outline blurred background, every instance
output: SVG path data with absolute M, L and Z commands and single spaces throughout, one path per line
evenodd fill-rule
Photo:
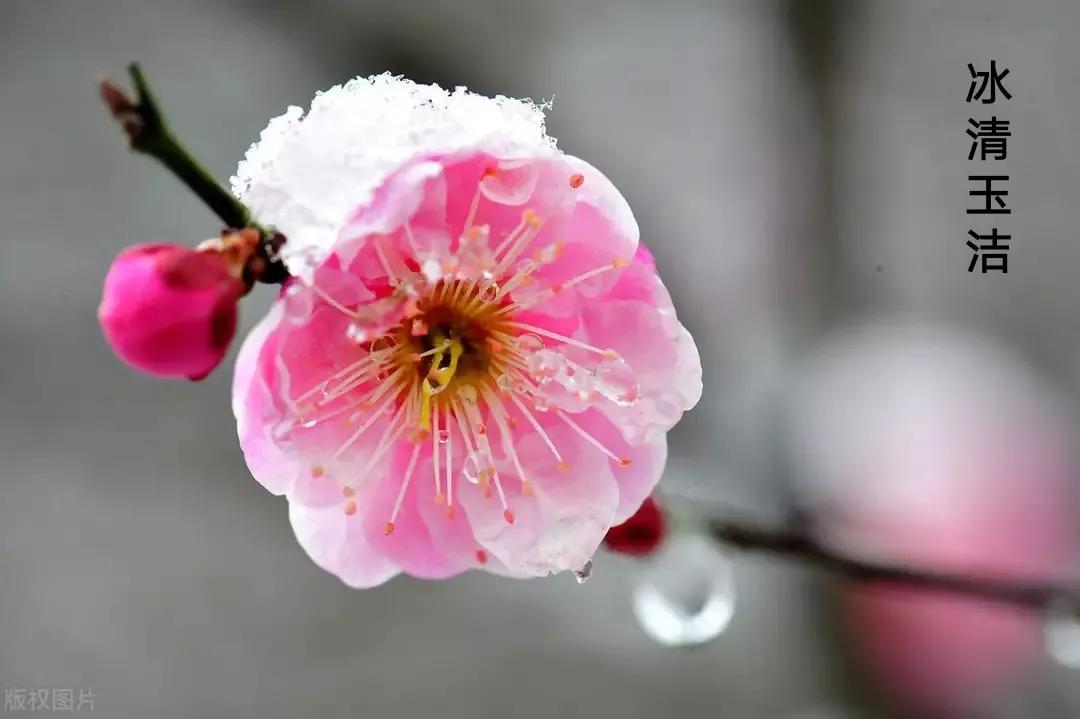
M 1070 0 L 921 2 L 568 0 L 564 2 L 304 0 L 0 0 L 0 687 L 92 690 L 93 710 L 109 717 L 585 716 L 822 719 L 909 717 L 1080 717 L 1080 625 L 950 598 L 848 587 L 816 571 L 770 557 L 715 553 L 696 544 L 669 547 L 671 562 L 697 589 L 627 558 L 599 554 L 587 585 L 565 575 L 525 584 L 476 574 L 439 584 L 399 578 L 374 591 L 352 591 L 311 563 L 292 537 L 284 506 L 249 477 L 236 442 L 225 366 L 201 384 L 166 383 L 136 375 L 111 356 L 94 320 L 102 278 L 114 254 L 131 243 L 165 239 L 193 243 L 217 233 L 217 221 L 157 165 L 129 155 L 96 96 L 94 80 L 105 72 L 121 80 L 128 60 L 141 60 L 178 132 L 224 180 L 269 118 L 348 78 L 390 70 L 420 81 L 554 101 L 548 128 L 564 148 L 601 168 L 626 194 L 704 361 L 706 396 L 674 432 L 666 488 L 674 509 L 739 512 L 768 521 L 809 520 L 830 545 L 916 564 L 1020 577 L 1076 578 L 1080 502 L 1075 440 L 1080 367 L 1080 249 L 1071 220 L 1080 188 L 1079 4 Z M 995 114 L 1013 122 L 1007 161 L 1010 214 L 998 226 L 1014 236 L 1007 275 L 968 274 L 967 230 L 969 201 L 967 120 Z M 657 643 L 656 601 L 693 614 L 711 605 L 719 637 L 694 649 Z M 1009 70 L 1010 102 L 967 104 L 968 62 L 984 70 L 991 59 Z M 272 296 L 262 291 L 242 307 L 246 330 Z

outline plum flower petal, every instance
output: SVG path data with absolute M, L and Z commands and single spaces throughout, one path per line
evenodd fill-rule
M 316 562 L 354 587 L 375 586 L 400 572 L 438 580 L 474 568 L 522 578 L 581 568 L 611 528 L 631 517 L 659 481 L 666 457 L 666 433 L 701 396 L 701 368 L 695 344 L 678 319 L 627 204 L 609 180 L 589 164 L 559 152 L 544 132 L 542 110 L 526 102 L 421 86 L 396 78 L 359 79 L 317 97 L 307 118 L 295 110 L 272 123 L 239 170 L 233 186 L 258 214 L 290 237 L 285 258 L 294 275 L 268 316 L 247 339 L 238 359 L 233 401 L 242 448 L 252 474 L 272 492 L 286 496 L 297 537 Z
M 492 99 L 467 92 L 463 87 L 450 92 L 436 86 L 419 85 L 388 74 L 357 79 L 318 94 L 307 113 L 294 105 L 267 126 L 232 178 L 232 189 L 262 221 L 288 231 L 289 241 L 282 253 L 293 274 L 303 274 L 311 259 L 323 257 L 336 241 L 343 219 L 359 205 L 367 205 L 386 177 L 408 160 L 424 155 L 484 149 L 500 157 L 531 157 L 542 151 L 555 153 L 555 141 L 545 135 L 543 109 L 530 102 L 501 97 Z

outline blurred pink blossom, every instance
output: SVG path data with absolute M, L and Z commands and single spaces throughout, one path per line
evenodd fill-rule
M 817 510 L 826 539 L 854 552 L 922 567 L 1000 578 L 1061 579 L 1070 576 L 1070 554 L 1068 486 L 1075 478 L 1075 463 L 1066 429 L 1069 425 L 1042 384 L 1000 346 L 948 330 L 900 326 L 862 329 L 841 335 L 818 356 L 801 395 L 795 433 L 806 501 Z M 1009 687 L 1042 651 L 1041 618 L 1012 608 L 922 591 L 879 587 L 853 587 L 844 600 L 859 654 L 868 669 L 895 698 L 929 716 L 956 716 L 984 705 Z

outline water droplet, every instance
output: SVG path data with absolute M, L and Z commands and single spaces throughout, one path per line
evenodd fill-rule
M 516 337 L 516 345 L 519 350 L 523 352 L 534 352 L 544 348 L 544 344 L 543 340 L 538 335 L 530 333 L 526 333 Z
M 475 404 L 477 400 L 477 391 L 473 385 L 468 384 L 460 387 L 458 394 L 462 399 L 464 401 L 471 404 Z
M 401 293 L 408 297 L 418 297 L 423 291 L 426 285 L 424 278 L 416 275 L 408 277 L 395 277 L 390 279 L 391 286 Z
M 577 396 L 579 400 L 585 401 L 591 397 L 595 388 L 595 377 L 583 367 L 573 362 L 568 361 L 565 373 L 558 378 L 561 385 L 569 392 Z
M 306 419 L 299 422 L 299 426 L 302 428 L 313 428 L 319 423 L 319 419 Z
M 474 452 L 470 452 L 463 463 L 463 473 L 467 481 L 473 484 L 480 484 L 492 467 L 490 456 L 484 450 Z
M 545 412 L 549 409 L 550 405 L 549 401 L 544 397 L 536 394 L 532 399 L 532 405 L 535 410 Z
M 354 323 L 350 323 L 346 330 L 346 338 L 355 344 L 362 344 L 371 339 L 369 331 L 360 325 Z
M 489 244 L 490 226 L 486 225 L 475 225 L 469 228 L 469 230 L 462 234 L 459 239 L 459 250 L 464 249 L 470 249 L 485 247 Z
M 553 262 L 558 258 L 561 248 L 557 243 L 552 243 L 540 249 L 537 254 L 538 261 L 543 264 L 549 264 Z
M 527 362 L 530 373 L 538 382 L 543 383 L 566 376 L 568 366 L 565 357 L 560 353 L 553 350 L 539 350 L 529 355 Z
M 1045 639 L 1048 654 L 1061 665 L 1071 669 L 1080 669 L 1080 618 L 1075 607 L 1071 607 L 1069 603 L 1064 601 L 1053 604 L 1048 611 L 1045 627 Z
M 450 438 L 450 431 L 447 429 L 440 429 L 438 433 L 438 440 L 440 444 L 447 444 Z
M 425 279 L 430 283 L 434 285 L 437 281 L 441 279 L 444 273 L 442 264 L 437 258 L 429 257 L 422 261 L 421 266 L 421 271 Z
M 634 373 L 628 363 L 621 356 L 602 360 L 598 365 L 595 372 L 595 389 L 602 395 L 620 406 L 630 406 L 637 402 L 640 392 Z
M 574 572 L 575 579 L 578 584 L 583 584 L 589 580 L 593 571 L 593 564 L 592 559 L 588 559 L 582 567 Z
M 729 563 L 714 544 L 702 535 L 673 536 L 650 561 L 643 570 L 633 594 L 633 611 L 642 629 L 657 642 L 669 646 L 691 646 L 705 643 L 719 636 L 729 624 L 734 610 L 734 583 Z
M 500 297 L 500 287 L 496 281 L 485 279 L 480 285 L 478 291 L 478 295 L 481 300 L 485 302 L 494 302 Z
M 474 225 L 460 237 L 457 255 L 451 259 L 456 263 L 455 269 L 460 269 L 461 274 L 468 277 L 492 277 L 490 272 L 485 273 L 485 269 L 494 265 L 494 259 L 490 245 L 490 228 L 486 225 Z
M 387 360 L 397 344 L 397 340 L 392 335 L 382 335 L 371 341 L 369 348 L 369 354 L 372 360 L 380 363 Z
M 535 192 L 540 176 L 540 171 L 537 163 L 530 161 L 502 161 L 498 166 L 485 173 L 479 183 L 479 191 L 491 201 L 502 205 L 517 206 L 526 202 Z
M 506 391 L 510 391 L 513 387 L 513 379 L 507 373 L 502 373 L 496 378 L 496 383 L 499 388 Z

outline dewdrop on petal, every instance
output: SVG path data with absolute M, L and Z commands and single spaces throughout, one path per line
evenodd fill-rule
M 560 151 L 544 131 L 543 108 L 524 101 L 422 85 L 386 75 L 355 80 L 318 95 L 307 113 L 296 107 L 270 123 L 233 178 L 233 189 L 257 216 L 290 237 L 281 254 L 295 277 L 288 291 L 245 341 L 237 363 L 233 401 L 242 448 L 253 475 L 273 493 L 287 496 L 295 535 L 315 562 L 353 587 L 373 587 L 400 573 L 439 580 L 473 568 L 521 578 L 582 571 L 610 529 L 632 516 L 658 483 L 666 457 L 666 433 L 701 396 L 701 368 L 696 346 L 680 323 L 624 198 L 597 169 Z

